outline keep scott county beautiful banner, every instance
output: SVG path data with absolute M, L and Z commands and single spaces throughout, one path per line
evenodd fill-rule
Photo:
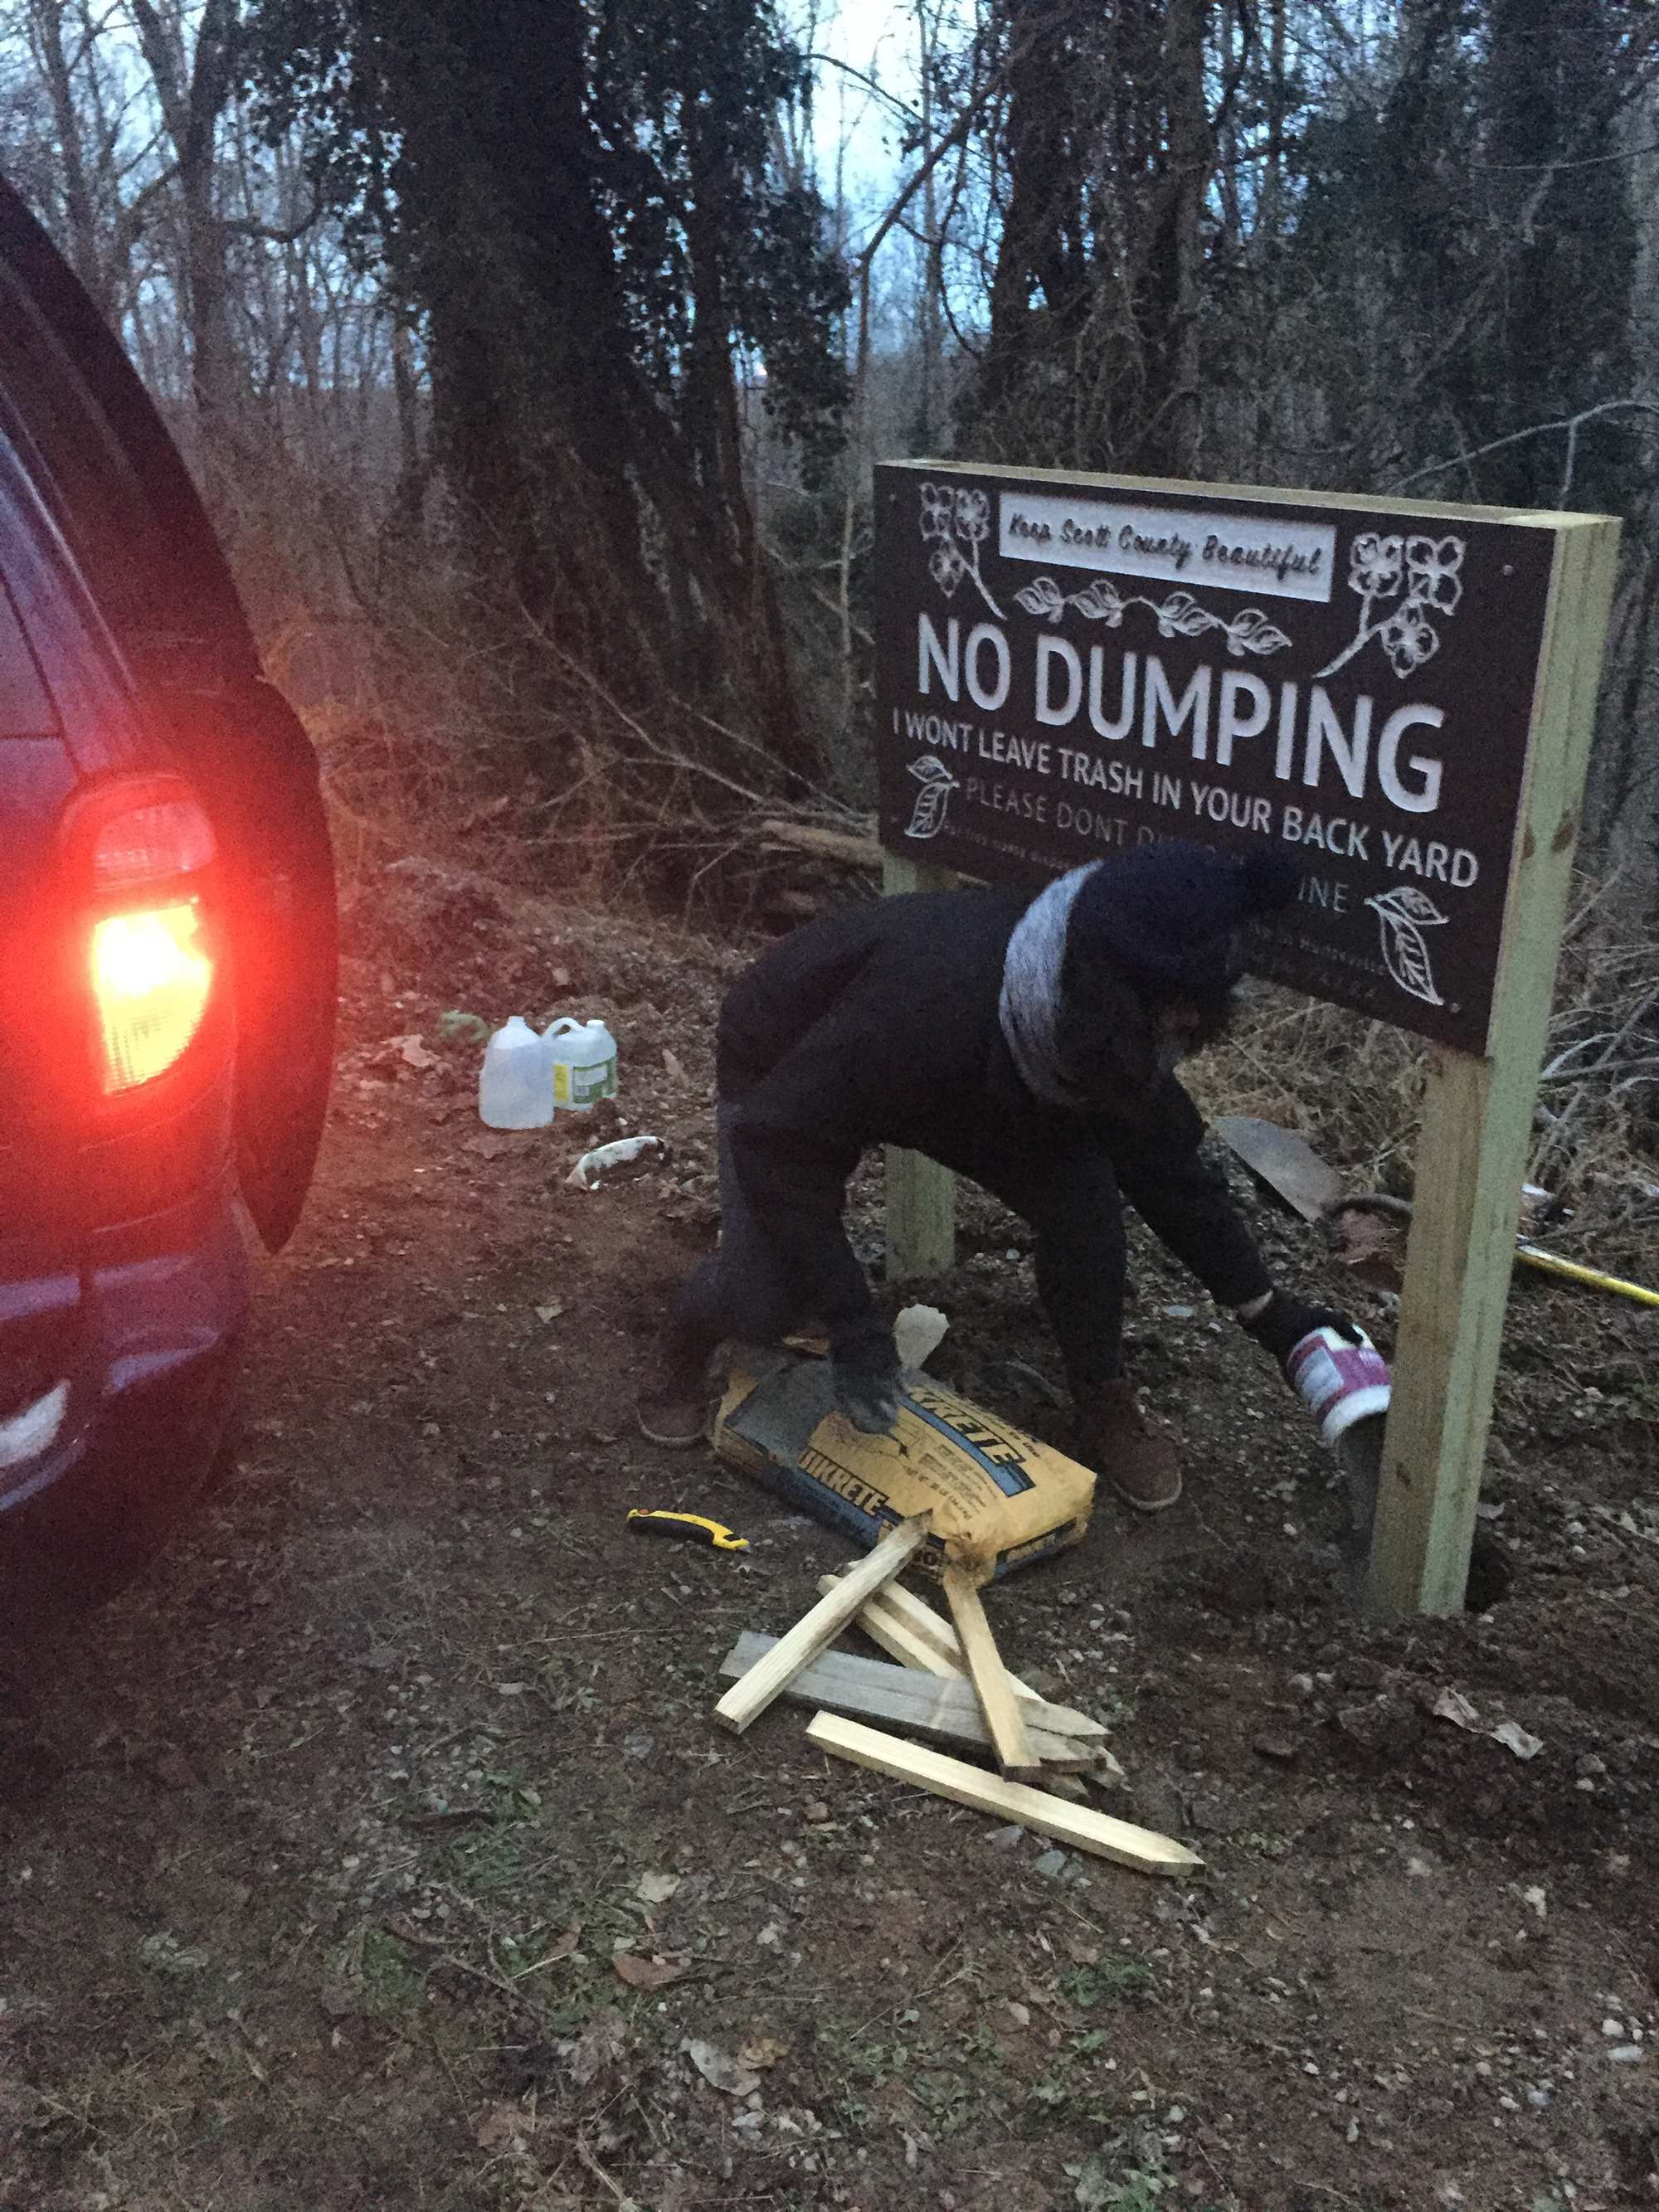
M 915 463 L 876 471 L 877 733 L 881 843 L 890 852 L 1034 889 L 1058 872 L 1159 837 L 1183 836 L 1237 852 L 1268 843 L 1295 854 L 1306 872 L 1297 905 L 1250 933 L 1254 971 L 1476 1054 L 1485 1050 L 1556 540 L 1550 530 L 1492 519 L 1492 511 L 1281 501 L 1237 492 Z

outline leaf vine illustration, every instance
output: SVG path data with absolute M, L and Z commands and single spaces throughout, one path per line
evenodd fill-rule
M 944 826 L 950 794 L 961 787 L 959 782 L 936 757 L 927 753 L 908 765 L 908 772 L 921 784 L 905 835 L 913 838 L 928 838 L 937 835 Z
M 1231 655 L 1268 654 L 1291 646 L 1291 641 L 1260 608 L 1246 608 L 1230 619 L 1200 605 L 1188 591 L 1176 591 L 1160 603 L 1142 594 L 1121 595 L 1110 580 L 1100 578 L 1074 593 L 1063 593 L 1052 576 L 1039 575 L 1015 594 L 1017 603 L 1031 615 L 1057 623 L 1066 606 L 1072 606 L 1088 621 L 1103 621 L 1113 629 L 1121 626 L 1127 610 L 1139 605 L 1155 617 L 1161 637 L 1197 637 L 1214 629 L 1224 632 Z
M 1445 1003 L 1436 988 L 1427 945 L 1422 933 L 1424 927 L 1445 924 L 1449 919 L 1424 892 L 1411 885 L 1401 885 L 1389 891 L 1367 898 L 1364 903 L 1377 914 L 1381 930 L 1382 958 L 1392 978 L 1407 994 L 1428 1004 L 1438 1006 Z
M 937 485 L 925 481 L 921 487 L 921 535 L 934 547 L 928 562 L 929 572 L 946 599 L 951 598 L 964 575 L 970 578 L 990 611 L 1000 620 L 1004 617 L 981 574 L 981 548 L 990 533 L 989 494 L 974 488 Z
M 1449 618 L 1455 613 L 1462 595 L 1465 541 L 1451 535 L 1441 539 L 1363 532 L 1351 543 L 1348 586 L 1362 600 L 1355 637 L 1317 676 L 1322 680 L 1341 668 L 1374 639 L 1379 641 L 1397 677 L 1402 680 L 1425 664 L 1438 650 L 1439 633 L 1430 614 Z M 1384 605 L 1389 611 L 1379 617 L 1375 611 Z

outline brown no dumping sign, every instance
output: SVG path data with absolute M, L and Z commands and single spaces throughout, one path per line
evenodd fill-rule
M 1370 1559 L 1370 1601 L 1388 1613 L 1455 1612 L 1463 1597 L 1516 1236 L 1516 1218 L 1576 841 L 1619 538 L 1613 518 L 929 463 L 889 464 L 876 471 L 877 738 L 880 838 L 895 886 L 967 876 L 1036 887 L 1058 872 L 1150 840 L 1180 835 L 1237 852 L 1268 846 L 1296 854 L 1304 872 L 1295 906 L 1252 933 L 1249 961 L 1255 972 L 1431 1038 L 1417 1159 L 1415 1195 Z M 948 1176 L 903 1154 L 888 1166 L 889 1219 L 936 1267 L 949 1255 Z
M 1237 851 L 1269 842 L 1293 854 L 1305 871 L 1297 907 L 1254 933 L 1250 964 L 1258 973 L 1476 1053 L 1486 1050 L 1550 601 L 1553 533 L 1481 510 L 1433 508 L 902 463 L 877 471 L 878 739 L 882 842 L 890 850 L 992 880 L 1031 880 L 1151 839 L 1182 835 Z

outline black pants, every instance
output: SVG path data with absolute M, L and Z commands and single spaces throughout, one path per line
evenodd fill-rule
M 1005 1150 L 984 1158 L 971 1146 L 945 1164 L 977 1182 L 1028 1224 L 1034 1233 L 1037 1291 L 1075 1390 L 1106 1382 L 1120 1373 L 1127 1255 L 1122 1201 L 1127 1197 L 1160 1239 L 1221 1304 L 1237 1307 L 1271 1288 L 1268 1274 L 1227 1193 L 1224 1178 L 1198 1155 L 1195 1130 L 1172 1129 L 1165 1144 L 1113 1144 L 1080 1136 L 1056 1157 L 1012 1164 Z M 674 1299 L 663 1347 L 670 1365 L 689 1376 L 699 1371 L 721 1339 L 772 1343 L 815 1317 L 796 1310 L 776 1249 L 736 1182 L 726 1129 L 722 1125 L 720 1151 L 721 1229 L 719 1250 L 696 1269 Z

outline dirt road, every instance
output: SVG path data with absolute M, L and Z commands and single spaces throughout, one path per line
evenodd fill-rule
M 1151 1526 L 1102 1501 L 1085 1546 L 991 1596 L 1004 1650 L 1111 1723 L 1133 1815 L 1192 1842 L 1206 1865 L 1180 1888 L 1137 1878 L 808 1753 L 799 1710 L 777 1707 L 739 1741 L 711 1725 L 718 1660 L 743 1628 L 781 1631 L 848 1548 L 703 1455 L 667 1455 L 634 1437 L 627 1411 L 661 1296 L 713 1234 L 708 1041 L 729 954 L 421 880 L 366 903 L 353 925 L 340 1082 L 319 1182 L 295 1245 L 265 1269 L 240 1469 L 198 1525 L 138 1589 L 69 1638 L 46 1675 L 11 1680 L 0 1716 L 0 2204 L 39 2212 L 345 2212 L 380 2206 L 860 2207 L 1318 2212 L 1449 2205 L 1557 2212 L 1656 2203 L 1655 1786 L 1659 1760 L 1659 1479 L 1654 1473 L 1655 1318 L 1538 1281 L 1516 1285 L 1487 1496 L 1516 1580 L 1490 1614 L 1376 1632 L 1355 1623 L 1335 1559 L 1340 1504 L 1304 1419 L 1261 1355 L 1139 1238 L 1133 1331 L 1140 1378 L 1188 1439 L 1188 1499 Z M 473 1052 L 438 1041 L 442 1009 L 607 1012 L 623 1042 L 623 1114 L 676 1146 L 668 1170 L 588 1195 L 562 1182 L 586 1128 L 492 1139 L 467 1103 Z M 1035 1307 L 1025 1232 L 977 1199 L 968 1204 L 938 1372 L 1058 1440 L 1057 1364 Z M 623 1531 L 629 1504 L 695 1505 L 750 1535 L 747 1559 L 640 1542 Z M 1542 1741 L 1532 1759 L 1433 1715 L 1446 1689 Z M 1312 1231 L 1248 1201 L 1286 1272 L 1325 1266 Z M 855 1219 L 874 1256 L 876 1184 L 864 1183 Z

